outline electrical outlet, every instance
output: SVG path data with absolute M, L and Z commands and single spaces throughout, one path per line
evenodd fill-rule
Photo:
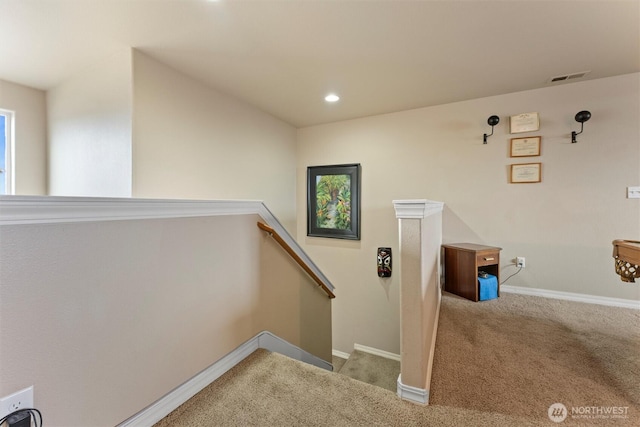
M 33 389 L 33 385 L 23 390 L 17 392 L 9 396 L 0 399 L 0 419 L 11 413 L 24 408 L 34 408 Z
M 525 266 L 525 257 L 517 257 L 516 260 L 516 266 L 522 268 L 526 267 Z

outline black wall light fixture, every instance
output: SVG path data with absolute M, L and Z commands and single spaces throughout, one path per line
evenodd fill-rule
M 493 115 L 488 118 L 487 123 L 491 126 L 492 130 L 491 134 L 484 134 L 483 143 L 483 144 L 487 144 L 487 139 L 488 137 L 493 135 L 494 130 L 494 126 L 498 124 L 500 120 L 498 116 L 494 115 Z
M 581 130 L 580 132 L 572 131 L 571 136 L 572 134 L 572 138 L 571 142 L 576 144 L 577 140 L 576 137 L 583 132 L 583 130 L 584 122 L 588 121 L 591 117 L 591 113 L 588 111 L 584 110 L 579 112 L 575 115 L 575 120 L 580 123 L 581 123 Z

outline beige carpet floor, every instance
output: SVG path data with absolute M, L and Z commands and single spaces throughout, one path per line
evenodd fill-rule
M 545 425 L 522 418 L 497 414 L 489 414 L 474 410 L 436 406 L 420 406 L 400 400 L 393 392 L 377 387 L 264 350 L 258 350 L 159 422 L 155 427 L 250 426 L 310 426 L 314 427 L 391 426 L 453 426 L 504 427 Z
M 548 419 L 548 408 L 555 403 L 563 403 L 570 413 L 572 408 L 597 407 L 627 407 L 627 419 L 593 417 L 568 417 L 563 424 L 568 424 L 572 421 L 589 425 L 614 424 L 640 426 L 640 311 L 635 310 L 503 293 L 499 299 L 475 303 L 445 292 L 441 306 L 431 386 L 430 404 L 440 405 L 527 417 L 540 420 Z
M 391 391 L 262 350 L 257 351 L 157 424 L 156 427 L 237 426 L 525 426 L 533 425 L 640 426 L 640 311 L 502 293 L 500 299 L 474 303 L 446 293 L 443 298 L 439 322 L 429 406 L 420 406 L 402 401 Z M 559 425 L 549 420 L 548 413 L 549 405 L 562 402 L 570 411 L 575 407 L 583 411 L 580 417 L 569 417 Z M 625 418 L 585 416 L 585 408 L 612 408 L 626 408 Z

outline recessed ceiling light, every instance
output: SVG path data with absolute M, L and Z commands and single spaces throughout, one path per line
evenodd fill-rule
M 337 102 L 340 98 L 340 97 L 334 94 L 330 94 L 325 97 L 325 101 L 333 103 L 333 102 Z

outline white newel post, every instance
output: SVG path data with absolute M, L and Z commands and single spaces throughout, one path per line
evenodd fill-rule
M 401 373 L 398 379 L 397 392 L 402 399 L 422 404 L 428 404 L 430 383 L 441 297 L 440 280 L 440 257 L 442 238 L 442 214 L 444 203 L 422 199 L 417 200 L 397 200 L 393 201 L 399 223 L 401 331 Z

